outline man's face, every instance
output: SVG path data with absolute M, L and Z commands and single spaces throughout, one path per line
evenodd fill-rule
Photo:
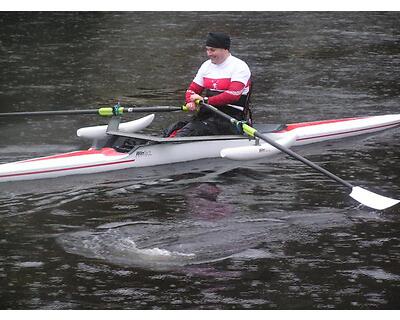
M 219 64 L 226 60 L 228 50 L 220 48 L 218 48 L 210 47 L 206 46 L 207 55 L 211 62 L 215 64 Z

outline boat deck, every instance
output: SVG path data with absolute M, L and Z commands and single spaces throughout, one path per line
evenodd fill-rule
M 179 143 L 188 142 L 205 141 L 228 140 L 232 140 L 245 139 L 250 140 L 254 139 L 247 136 L 241 135 L 222 135 L 200 136 L 176 137 L 164 137 L 154 136 L 136 133 L 130 133 L 124 132 L 117 130 L 107 130 L 107 134 L 111 136 L 130 138 L 158 143 Z M 254 126 L 257 130 L 263 133 L 268 133 L 277 132 L 282 130 L 287 126 L 280 124 L 263 124 Z

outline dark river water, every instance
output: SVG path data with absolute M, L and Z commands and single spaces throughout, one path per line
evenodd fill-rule
M 400 211 L 396 208 L 380 212 L 361 206 L 350 198 L 341 186 L 284 155 L 272 159 L 247 162 L 224 161 L 219 159 L 100 174 L 25 182 L 0 184 L 0 309 L 398 309 L 400 305 Z M 368 12 L 232 12 L 44 13 L 2 13 L 0 17 L 0 112 L 74 109 L 113 105 L 118 100 L 139 105 L 181 105 L 186 88 L 205 59 L 204 40 L 208 31 L 216 30 L 228 32 L 232 37 L 232 53 L 248 62 L 254 77 L 253 110 L 256 122 L 285 123 L 369 115 L 398 113 L 400 104 L 400 12 Z M 304 156 L 352 183 L 394 198 L 400 198 L 400 130 L 394 129 L 376 135 L 315 145 L 296 150 Z M 0 163 L 88 148 L 90 144 L 75 136 L 79 127 L 106 123 L 96 116 L 47 116 L 31 118 L 0 119 Z M 148 132 L 159 132 L 170 123 L 188 116 L 180 113 L 157 114 Z

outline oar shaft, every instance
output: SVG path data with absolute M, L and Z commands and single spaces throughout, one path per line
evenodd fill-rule
M 246 124 L 243 124 L 242 127 L 243 131 L 248 135 L 252 137 L 256 137 L 268 143 L 277 149 L 300 161 L 315 170 L 320 172 L 325 175 L 331 178 L 341 184 L 351 189 L 353 188 L 353 185 L 330 172 L 307 159 L 287 148 L 276 142 L 265 135 L 261 134 L 257 130 Z M 226 119 L 236 126 L 241 125 L 241 122 L 234 118 L 228 115 L 211 105 L 201 102 L 199 103 L 222 117 Z
M 66 110 L 46 111 L 25 112 L 18 112 L 0 113 L 0 117 L 6 117 L 25 116 L 37 116 L 58 115 L 69 115 L 90 114 L 98 114 L 98 109 L 88 109 L 86 110 Z
M 300 161 L 306 165 L 327 176 L 341 184 L 351 189 L 353 188 L 353 185 L 337 176 L 323 168 L 300 155 L 294 152 L 290 149 L 283 146 L 266 136 L 256 131 L 255 133 L 254 131 L 254 136 L 260 138 L 274 147 L 279 150 Z
M 0 117 L 5 117 L 28 116 L 38 116 L 61 115 L 84 115 L 95 114 L 103 116 L 121 115 L 125 113 L 144 112 L 165 112 L 182 111 L 183 109 L 182 107 L 168 106 L 141 107 L 132 106 L 121 106 L 117 108 L 107 107 L 103 107 L 98 109 L 74 110 L 64 110 L 44 111 L 20 112 L 0 113 Z
M 134 112 L 165 112 L 182 111 L 183 109 L 183 107 L 170 106 L 163 106 L 143 107 L 138 107 L 132 106 L 126 105 L 128 106 L 124 106 L 124 112 L 129 112 L 127 113 Z
M 234 125 L 242 128 L 243 132 L 252 137 L 258 138 L 268 143 L 277 149 L 300 161 L 308 166 L 343 185 L 351 190 L 350 196 L 357 201 L 371 208 L 381 210 L 388 208 L 400 203 L 400 200 L 393 199 L 378 195 L 362 188 L 353 186 L 353 185 L 321 167 L 280 144 L 271 139 L 267 136 L 260 133 L 255 129 L 248 125 L 226 114 L 214 107 L 205 103 L 197 101 L 201 105 L 230 121 Z

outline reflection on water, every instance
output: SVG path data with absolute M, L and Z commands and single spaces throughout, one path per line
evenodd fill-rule
M 242 163 L 217 159 L 104 174 L 0 184 L 0 307 L 14 309 L 217 309 L 398 309 L 400 283 L 399 262 L 398 207 L 382 213 L 357 205 L 337 183 L 282 155 L 271 159 Z M 232 52 L 247 61 L 253 72 L 255 87 L 253 109 L 258 122 L 293 122 L 378 114 L 398 113 L 400 61 L 399 56 L 399 14 L 395 12 L 336 13 L 332 12 L 222 12 L 50 13 L 0 13 L 1 32 L 0 37 L 0 111 L 79 109 L 113 104 L 117 100 L 143 105 L 181 105 L 184 91 L 205 56 L 201 48 L 204 35 L 210 30 L 223 30 L 232 33 Z M 296 151 L 353 183 L 394 198 L 400 194 L 399 159 L 399 131 L 395 129 L 376 135 L 306 147 Z M 86 148 L 87 144 L 76 137 L 76 128 L 102 123 L 106 120 L 87 116 L 63 117 L 1 120 L 0 163 Z M 161 113 L 147 130 L 160 132 L 166 125 L 186 115 Z

